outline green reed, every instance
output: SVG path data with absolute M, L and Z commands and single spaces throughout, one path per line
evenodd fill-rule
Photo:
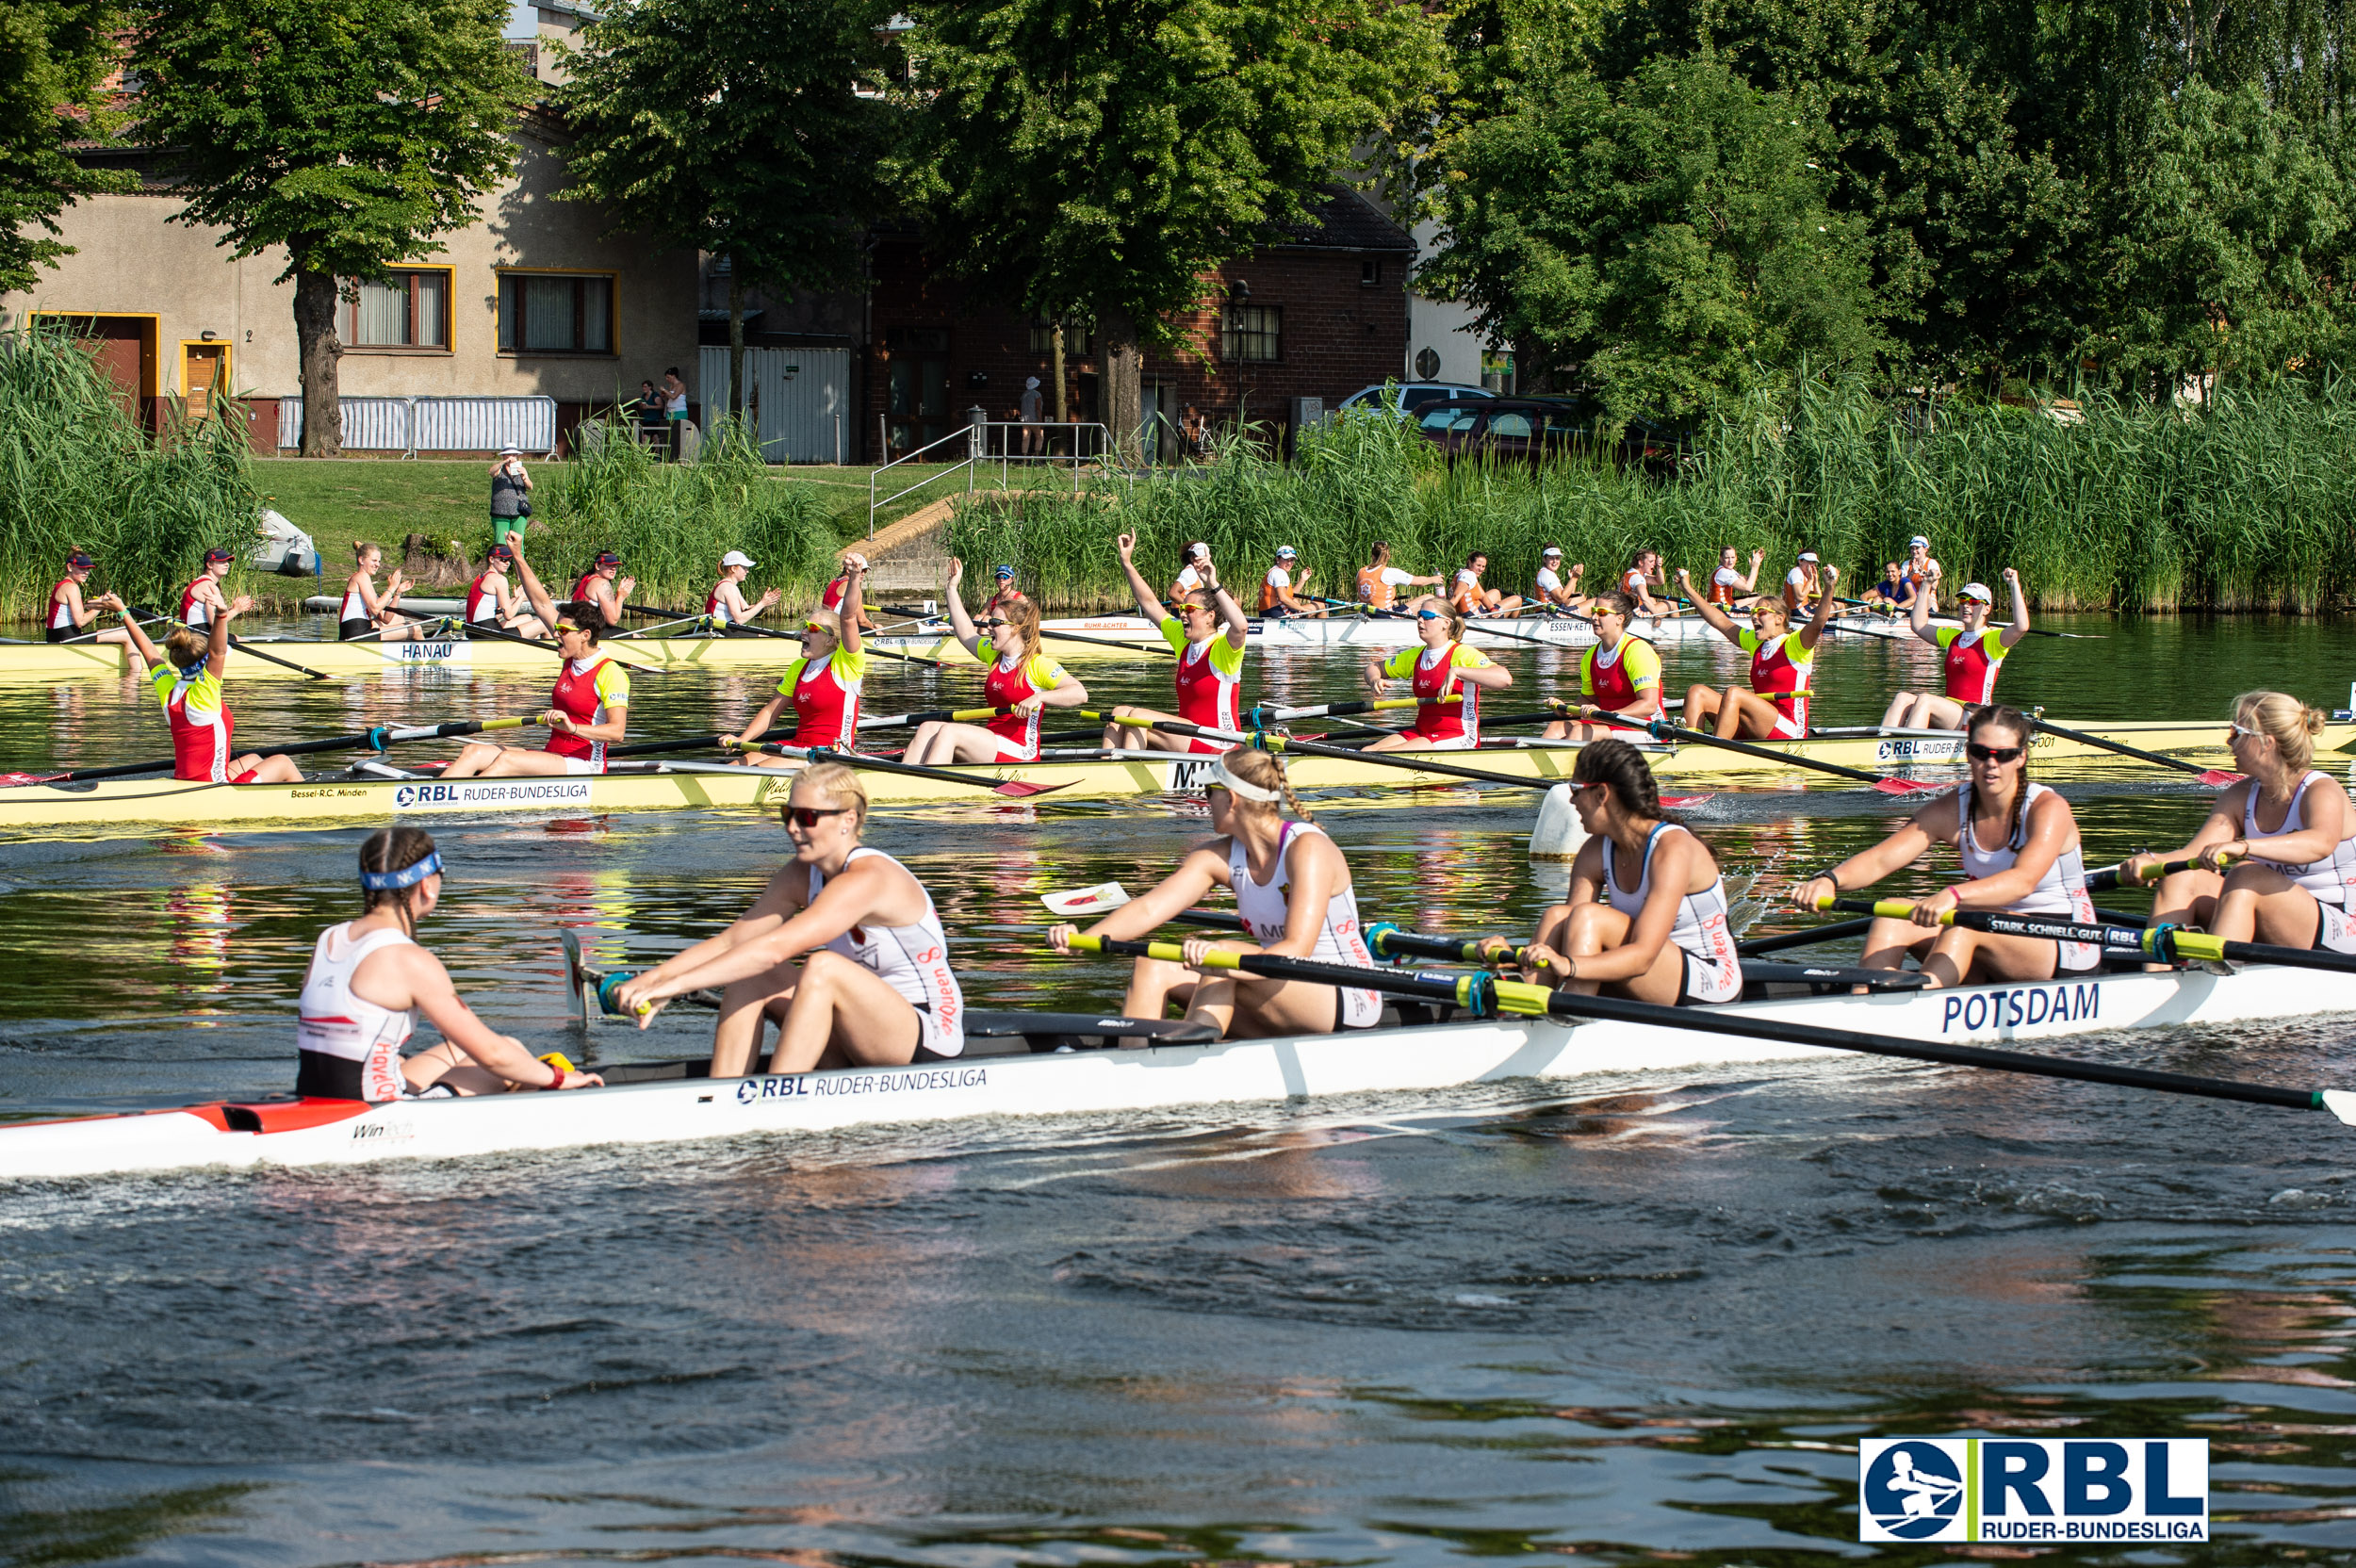
M 532 533 L 534 553 L 545 563 L 576 573 L 600 549 L 613 548 L 624 558 L 625 571 L 639 581 L 642 600 L 700 607 L 725 552 L 741 549 L 760 564 L 760 581 L 778 584 L 796 596 L 811 596 L 835 571 L 837 540 L 813 487 L 777 483 L 751 435 L 735 420 L 722 420 L 705 440 L 695 463 L 664 463 L 649 449 L 622 438 L 582 441 L 576 461 L 564 465 L 542 489 Z
M 161 440 L 146 434 L 86 350 L 60 329 L 46 327 L 0 334 L 0 614 L 20 619 L 39 615 L 72 547 L 89 548 L 101 562 L 92 589 L 117 591 L 132 601 L 170 598 L 201 569 L 204 551 L 215 546 L 237 548 L 254 542 L 260 500 L 246 460 L 244 407 L 224 400 L 216 418 L 173 422 Z
M 1844 589 L 1860 589 L 1922 532 L 1955 584 L 2014 566 L 2040 607 L 2311 612 L 2342 604 L 2356 591 L 2356 388 L 2334 381 L 2226 392 L 2203 411 L 2088 400 L 2081 422 L 2066 426 L 2032 409 L 1941 407 L 1926 434 L 1915 411 L 1888 408 L 1855 386 L 1809 386 L 1789 403 L 1705 431 L 1694 455 L 1664 478 L 1576 458 L 1530 466 L 1464 461 L 1450 467 L 1415 430 L 1370 414 L 1301 433 L 1294 464 L 1277 464 L 1236 443 L 1204 467 L 1141 478 L 1106 475 L 1082 493 L 979 500 L 961 508 L 947 532 L 948 548 L 968 560 L 1010 560 L 1056 604 L 1121 603 L 1126 597 L 1109 539 L 1120 526 L 1138 529 L 1146 575 L 1166 582 L 1185 542 L 1205 539 L 1235 585 L 1252 590 L 1278 546 L 1291 543 L 1316 570 L 1315 589 L 1347 598 L 1374 539 L 1389 540 L 1396 564 L 1425 576 L 1452 568 L 1476 547 L 1491 556 L 1490 584 L 1521 592 L 1546 544 L 1560 545 L 1598 586 L 1647 546 L 1704 582 L 1722 545 L 1768 550 L 1767 587 L 1808 547 L 1841 566 Z

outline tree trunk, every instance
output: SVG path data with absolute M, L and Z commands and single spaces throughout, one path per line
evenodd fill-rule
M 741 416 L 748 403 L 744 383 L 744 287 L 740 270 L 731 256 L 728 289 L 729 413 Z
M 337 362 L 343 350 L 335 335 L 336 284 L 334 275 L 304 268 L 298 256 L 294 305 L 303 411 L 303 426 L 300 452 L 303 457 L 340 457 L 342 434 Z
M 1068 423 L 1066 337 L 1063 322 L 1058 318 L 1051 328 L 1051 379 L 1054 389 L 1053 416 L 1057 426 Z
M 1141 355 L 1136 326 L 1130 315 L 1120 306 L 1099 305 L 1097 312 L 1097 337 L 1103 413 L 1119 463 L 1132 468 L 1140 464 L 1139 429 L 1142 422 Z

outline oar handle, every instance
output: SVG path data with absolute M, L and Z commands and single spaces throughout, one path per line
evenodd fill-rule
M 1433 957 L 1448 961 L 1488 965 L 1517 964 L 1528 950 L 1526 945 L 1510 945 L 1492 956 L 1482 951 L 1488 942 L 1506 939 L 1488 937 L 1463 939 L 1408 932 L 1386 921 L 1366 926 L 1365 933 L 1368 947 L 1376 956 L 1399 962 L 1409 956 Z

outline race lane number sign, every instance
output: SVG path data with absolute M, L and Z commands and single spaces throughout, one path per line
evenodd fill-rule
M 1864 1542 L 2142 1543 L 2204 1543 L 2208 1541 L 2208 1445 L 2206 1440 L 1986 1439 L 1869 1439 L 1860 1444 L 1859 1539 Z

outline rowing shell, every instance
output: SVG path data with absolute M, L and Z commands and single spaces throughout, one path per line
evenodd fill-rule
M 1052 1052 L 1074 1037 L 1063 1032 L 974 1042 L 1019 1054 L 972 1054 L 941 1063 L 717 1080 L 677 1076 L 584 1090 L 385 1103 L 292 1099 L 0 1127 L 0 1179 L 51 1178 L 205 1166 L 325 1165 L 597 1146 L 678 1142 L 1011 1116 L 1100 1115 L 1200 1106 L 1264 1104 L 1317 1096 L 1433 1091 L 1469 1083 L 1685 1072 L 1697 1069 L 1824 1057 L 1820 1049 L 1645 1025 L 1503 1018 L 1262 1040 Z M 2346 977 L 2302 969 L 2253 967 L 2234 972 L 2119 973 L 2087 979 L 1749 1003 L 1712 1011 L 1806 1025 L 1866 1030 L 1892 1038 L 1977 1045 L 2193 1023 L 2246 1022 L 2348 1010 L 2356 993 Z
M 157 778 L 0 788 L 0 834 L 45 833 L 76 836 L 154 828 L 320 825 L 426 816 L 550 817 L 629 811 L 760 808 L 781 803 L 794 776 L 786 770 L 620 763 L 601 776 L 448 780 L 327 776 L 297 784 L 219 784 Z M 983 782 L 1026 781 L 1072 800 L 1201 792 L 1216 759 L 1160 752 L 1093 753 L 1024 764 L 961 765 L 941 771 Z M 1955 763 L 1961 760 L 1963 735 L 1954 731 L 1861 732 L 1766 744 L 1787 756 L 1876 768 Z M 1468 786 L 1446 776 L 1352 759 L 1303 755 L 1287 758 L 1287 775 L 1298 790 Z M 1542 744 L 1427 754 L 1435 761 L 1531 781 L 1569 778 L 1578 747 Z M 1669 747 L 1642 745 L 1657 776 L 1678 780 L 1778 775 L 1782 765 L 1704 745 Z M 2217 748 L 2224 727 L 2204 723 L 2084 726 L 2084 732 L 2155 751 Z M 990 803 L 982 790 L 945 780 L 871 772 L 862 776 L 875 804 Z M 2112 759 L 2099 749 L 2040 730 L 2034 743 L 2038 760 Z M 2331 725 L 2315 740 L 2318 751 L 2356 744 L 2356 724 Z

